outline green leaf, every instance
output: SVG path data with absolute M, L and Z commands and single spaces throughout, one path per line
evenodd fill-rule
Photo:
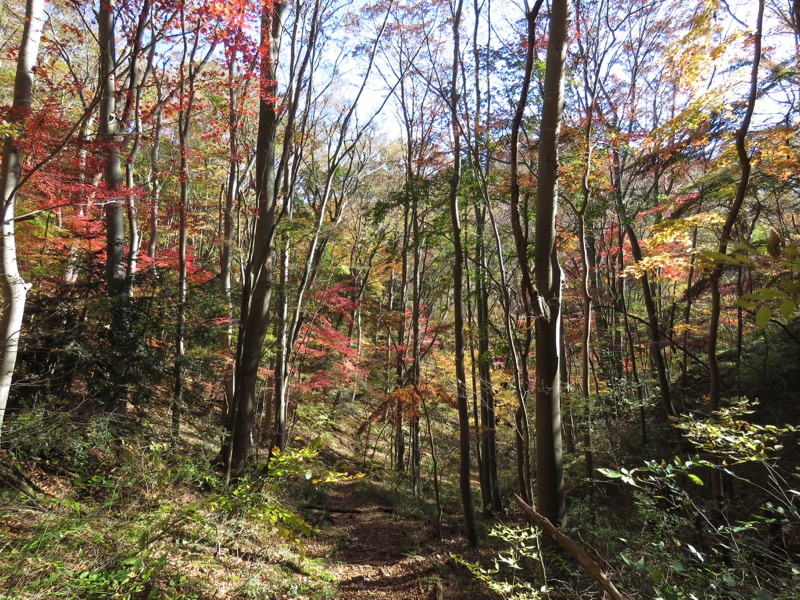
M 687 476 L 691 481 L 697 485 L 702 486 L 704 485 L 702 479 L 696 475 L 688 472 Z
M 709 261 L 715 263 L 720 263 L 738 266 L 741 264 L 740 261 L 733 257 L 726 254 L 710 250 L 705 249 L 698 251 L 700 255 Z
M 763 329 L 772 317 L 772 313 L 771 309 L 763 305 L 757 312 L 755 318 L 758 329 Z
M 599 468 L 596 470 L 605 476 L 613 479 L 622 478 L 625 476 L 622 473 L 608 469 L 604 468 Z
M 775 600 L 774 597 L 762 590 L 756 590 L 756 596 L 757 600 Z
M 789 319 L 794 313 L 797 307 L 795 301 L 791 300 L 787 300 L 781 303 L 779 311 L 784 318 Z
M 782 300 L 787 298 L 787 293 L 779 289 L 769 288 L 763 288 L 752 293 L 743 295 L 743 298 L 747 299 L 764 301 L 771 300 Z
M 744 297 L 740 297 L 737 301 L 737 305 L 742 308 L 748 310 L 753 308 L 754 307 L 753 302 L 751 299 Z

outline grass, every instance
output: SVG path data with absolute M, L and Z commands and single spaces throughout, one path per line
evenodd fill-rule
M 22 467 L 38 492 L 28 494 L 9 486 L 0 489 L 2 545 L 0 567 L 0 599 L 87 598 L 202 600 L 230 598 L 299 597 L 332 598 L 334 586 L 332 577 L 318 561 L 305 559 L 302 541 L 312 530 L 292 509 L 290 499 L 280 488 L 292 488 L 289 475 L 284 482 L 245 481 L 226 489 L 209 463 L 209 449 L 198 443 L 172 452 L 166 444 L 150 441 L 158 427 L 145 425 L 134 434 L 111 438 L 101 426 L 81 429 L 57 414 L 50 417 L 43 411 L 36 418 L 45 426 L 40 431 L 59 430 L 58 444 L 28 436 L 25 447 L 15 446 L 15 454 L 4 450 L 0 462 L 25 461 Z

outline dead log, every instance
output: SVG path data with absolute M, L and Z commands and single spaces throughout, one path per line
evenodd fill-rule
M 546 536 L 554 541 L 580 565 L 588 575 L 592 577 L 613 600 L 626 600 L 625 596 L 620 593 L 595 561 L 575 542 L 558 529 L 545 517 L 539 513 L 534 508 L 523 501 L 521 497 L 515 494 L 515 500 L 519 506 L 530 519 Z

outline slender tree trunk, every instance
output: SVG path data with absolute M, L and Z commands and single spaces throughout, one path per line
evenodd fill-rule
M 417 391 L 425 416 L 428 439 L 431 451 L 431 457 L 433 469 L 433 475 L 435 498 L 437 509 L 437 538 L 442 539 L 442 524 L 443 510 L 440 489 L 440 483 L 438 459 L 434 442 L 431 420 L 427 405 L 423 395 Z
M 527 214 L 522 215 L 520 205 L 519 148 L 519 136 L 527 103 L 534 68 L 535 28 L 535 21 L 542 4 L 542 0 L 538 0 L 533 8 L 525 14 L 527 26 L 527 47 L 525 68 L 520 99 L 517 105 L 512 123 L 510 144 L 511 162 L 511 179 L 510 188 L 511 220 L 516 251 L 521 273 L 523 307 L 525 314 L 525 338 L 518 362 L 519 376 L 518 395 L 519 405 L 515 414 L 517 461 L 517 472 L 522 499 L 529 503 L 533 503 L 530 475 L 530 429 L 527 411 L 527 402 L 531 387 L 528 361 L 533 317 L 536 309 L 537 295 L 533 285 L 528 255 L 528 245 L 527 224 L 523 225 L 523 219 L 527 219 Z
M 228 106 L 229 111 L 228 120 L 229 143 L 228 176 L 222 219 L 222 234 L 220 254 L 220 292 L 226 300 L 229 306 L 229 312 L 232 312 L 231 301 L 232 270 L 233 256 L 234 212 L 238 195 L 239 159 L 238 136 L 240 115 L 237 100 L 235 80 L 236 76 L 236 60 L 234 55 L 229 59 L 228 70 L 229 101 Z M 232 342 L 233 331 L 229 328 L 226 338 L 226 345 L 230 346 Z
M 172 444 L 177 445 L 179 441 L 183 398 L 185 354 L 185 333 L 187 282 L 186 248 L 187 244 L 187 216 L 189 196 L 189 182 L 188 143 L 193 87 L 191 62 L 194 52 L 189 56 L 188 42 L 185 19 L 185 9 L 182 5 L 180 17 L 183 45 L 183 52 L 180 67 L 179 93 L 180 109 L 178 117 L 178 125 L 180 160 L 180 194 L 178 211 L 179 215 L 179 228 L 178 259 L 179 265 L 177 299 L 177 318 L 175 336 L 174 388 L 171 409 L 171 428 Z M 187 68 L 187 56 L 190 62 Z M 188 67 L 189 77 L 185 72 Z
M 117 121 L 116 74 L 115 0 L 100 0 L 98 16 L 98 38 L 100 50 L 99 83 L 101 87 L 100 118 L 97 140 L 100 144 L 104 163 L 103 180 L 105 188 L 106 266 L 106 281 L 113 308 L 110 330 L 110 363 L 112 367 L 112 395 L 108 400 L 112 411 L 123 412 L 128 395 L 128 376 L 127 347 L 130 342 L 129 306 L 130 302 L 127 292 L 124 215 L 123 204 L 125 193 L 120 159 L 121 143 Z
M 458 85 L 462 0 L 456 0 L 453 23 L 454 44 L 451 81 L 450 113 L 453 141 L 453 172 L 450 180 L 449 199 L 454 249 L 453 282 L 453 304 L 455 327 L 455 365 L 457 385 L 457 401 L 459 420 L 460 460 L 459 465 L 459 482 L 468 542 L 473 547 L 477 546 L 478 541 L 471 489 L 470 430 L 466 381 L 464 328 L 462 291 L 463 287 L 463 250 L 458 197 L 461 174 L 461 133 L 459 124 L 458 107 L 459 89 Z
M 291 348 L 294 344 L 290 334 L 289 307 L 289 282 L 291 251 L 291 235 L 286 235 L 284 239 L 284 246 L 280 255 L 280 292 L 277 304 L 276 335 L 278 343 L 275 361 L 274 388 L 274 432 L 272 446 L 282 451 L 286 450 L 287 438 L 288 396 L 288 386 Z M 287 217 L 291 219 L 291 206 L 287 210 Z
M 3 141 L 2 164 L 0 168 L 0 189 L 2 205 L 2 223 L 0 236 L 0 291 L 3 300 L 0 309 L 0 429 L 1 433 L 15 367 L 27 293 L 30 287 L 24 280 L 18 270 L 15 231 L 15 211 L 17 188 L 21 170 L 21 154 L 17 139 L 9 135 Z M 7 118 L 11 123 L 23 124 L 29 116 L 32 100 L 34 69 L 37 58 L 44 20 L 44 0 L 28 0 L 26 4 L 25 22 L 17 60 L 12 109 Z
M 411 363 L 409 371 L 409 383 L 416 388 L 420 385 L 421 349 L 420 329 L 421 303 L 421 263 L 419 218 L 419 195 L 417 190 L 413 190 L 412 213 L 411 212 L 413 255 L 411 291 L 412 296 L 411 335 Z M 421 454 L 419 435 L 420 431 L 420 408 L 417 404 L 409 416 L 410 436 L 410 465 L 412 477 L 412 487 L 416 496 L 418 491 Z
M 592 424 L 592 407 L 590 387 L 590 350 L 593 297 L 590 288 L 590 277 L 591 263 L 588 252 L 587 235 L 585 220 L 585 212 L 588 206 L 589 198 L 588 178 L 589 174 L 589 164 L 587 158 L 587 167 L 584 179 L 584 203 L 582 209 L 578 212 L 579 228 L 579 237 L 582 265 L 581 291 L 583 296 L 583 327 L 581 339 L 581 392 L 585 408 L 586 419 L 584 433 L 585 478 L 590 482 L 593 475 Z
M 562 415 L 562 427 L 564 450 L 569 454 L 574 454 L 576 450 L 574 437 L 576 429 L 574 421 L 574 411 L 573 402 L 569 402 L 566 415 Z M 562 392 L 571 390 L 566 353 L 566 347 L 565 336 L 562 335 L 560 341 L 560 370 L 559 374 L 562 388 Z M 564 315 L 562 310 L 562 323 L 561 327 L 564 331 Z
M 177 444 L 179 440 L 181 419 L 184 406 L 183 396 L 185 361 L 185 333 L 187 294 L 187 247 L 190 180 L 189 163 L 189 132 L 194 104 L 196 78 L 212 54 L 217 42 L 213 40 L 204 58 L 196 62 L 196 55 L 201 42 L 199 22 L 194 24 L 192 45 L 190 51 L 185 20 L 185 10 L 182 6 L 180 16 L 183 44 L 183 52 L 180 67 L 179 90 L 180 109 L 178 119 L 180 158 L 179 242 L 178 257 L 179 263 L 178 299 L 175 344 L 175 377 L 172 407 L 172 443 Z
M 174 368 L 175 378 L 171 414 L 172 418 L 171 429 L 172 443 L 177 445 L 180 435 L 180 427 L 183 405 L 184 372 L 185 364 L 185 332 L 187 289 L 187 263 L 186 259 L 187 239 L 187 216 L 189 196 L 188 171 L 188 162 L 186 156 L 186 144 L 188 136 L 188 120 L 184 123 L 179 125 L 181 152 L 180 166 L 181 172 L 181 185 L 179 205 L 179 239 L 178 258 L 179 264 L 177 306 L 177 317 L 175 335 L 175 361 Z M 182 116 L 180 120 L 187 119 L 188 114 Z
M 486 467 L 483 454 L 483 436 L 481 432 L 481 423 L 480 419 L 483 411 L 479 407 L 478 399 L 480 386 L 478 370 L 478 361 L 473 333 L 476 329 L 473 305 L 476 294 L 473 288 L 473 279 L 470 275 L 470 271 L 468 268 L 465 273 L 466 279 L 467 299 L 466 303 L 467 315 L 468 344 L 469 348 L 473 428 L 475 435 L 475 450 L 478 468 L 483 512 L 487 515 L 491 513 L 491 498 Z M 470 258 L 465 251 L 464 261 L 470 265 Z
M 485 218 L 485 209 L 481 210 L 476 207 L 477 248 L 476 253 L 477 276 L 475 285 L 478 334 L 478 367 L 480 396 L 481 400 L 480 411 L 480 421 L 481 425 L 480 436 L 482 466 L 488 489 L 488 497 L 492 511 L 496 513 L 502 512 L 496 442 L 496 423 L 495 404 L 491 373 L 491 357 L 489 334 L 490 323 L 489 310 L 489 295 L 487 287 L 489 272 L 484 242 Z
M 115 73 L 116 69 L 115 32 L 115 0 L 100 0 L 98 17 L 100 56 L 100 75 L 101 95 L 98 140 L 103 146 L 102 150 L 104 157 L 104 181 L 107 187 L 107 197 L 105 201 L 106 238 L 106 277 L 112 297 L 119 294 L 125 279 L 125 239 L 121 192 L 120 187 L 123 180 L 120 158 L 120 149 L 118 136 Z
M 410 216 L 411 210 L 410 203 L 406 203 L 403 213 L 403 244 L 401 249 L 402 259 L 402 269 L 400 275 L 400 293 L 398 294 L 396 310 L 398 314 L 397 335 L 397 350 L 395 358 L 395 370 L 398 388 L 403 388 L 407 385 L 405 363 L 406 351 L 405 347 L 406 327 L 406 294 L 408 287 L 408 252 L 411 227 L 410 222 Z M 405 435 L 403 431 L 403 419 L 405 411 L 402 401 L 398 399 L 396 408 L 395 427 L 395 461 L 394 465 L 396 470 L 401 472 L 405 470 Z M 411 141 L 408 142 L 410 152 Z
M 536 320 L 536 406 L 537 502 L 540 512 L 554 523 L 560 523 L 566 511 L 563 471 L 560 404 L 559 352 L 562 275 L 557 258 L 555 226 L 558 202 L 558 142 L 564 102 L 564 67 L 568 37 L 569 0 L 553 0 L 550 18 L 538 160 L 535 266 L 536 286 L 539 296 L 539 316 Z
M 155 269 L 155 261 L 158 241 L 159 211 L 160 196 L 162 184 L 159 162 L 160 146 L 163 122 L 162 110 L 158 108 L 156 114 L 156 120 L 153 132 L 153 138 L 150 156 L 150 167 L 151 171 L 150 178 L 150 193 L 149 238 L 147 248 L 147 253 Z M 161 102 L 161 88 L 160 83 L 157 83 L 158 95 L 157 100 Z
M 490 123 L 491 109 L 491 69 L 489 55 L 492 31 L 491 22 L 492 9 L 490 0 L 484 6 L 477 0 L 473 0 L 474 22 L 472 40 L 472 50 L 474 62 L 474 78 L 475 110 L 471 151 L 472 165 L 477 176 L 484 202 L 482 207 L 477 201 L 474 206 L 475 222 L 475 280 L 474 291 L 478 338 L 478 355 L 477 359 L 478 385 L 474 393 L 480 394 L 480 408 L 475 410 L 476 434 L 478 445 L 478 461 L 481 477 L 484 512 L 502 513 L 502 502 L 500 494 L 496 439 L 496 426 L 495 403 L 491 374 L 492 370 L 489 331 L 490 327 L 488 282 L 490 278 L 485 239 L 486 218 L 489 202 L 489 192 L 487 183 L 490 161 L 486 146 L 483 122 Z M 484 67 L 478 40 L 480 32 L 480 13 L 485 6 L 487 23 L 486 58 Z M 485 119 L 483 113 L 484 107 L 481 85 L 482 68 L 487 91 L 486 112 Z M 473 356 L 473 373 L 477 367 Z
M 751 160 L 746 147 L 746 138 L 754 111 L 758 90 L 758 74 L 761 58 L 763 21 L 764 17 L 765 0 L 759 0 L 756 28 L 753 37 L 753 60 L 751 69 L 750 90 L 744 117 L 736 134 L 735 143 L 741 174 L 736 196 L 730 208 L 721 232 L 717 252 L 722 255 L 726 254 L 729 240 L 747 191 L 751 169 Z M 721 398 L 720 383 L 720 374 L 717 357 L 717 346 L 721 305 L 720 281 L 725 266 L 725 262 L 719 262 L 713 269 L 710 276 L 711 302 L 710 322 L 707 348 L 710 376 L 710 388 L 709 397 L 711 410 L 719 410 Z
M 138 213 L 133 195 L 130 195 L 126 203 L 126 208 L 128 224 L 128 235 L 130 242 L 126 258 L 126 274 L 125 293 L 128 298 L 133 298 L 135 280 L 138 267 L 139 258 L 141 247 L 141 237 L 138 222 Z
M 222 456 L 229 475 L 238 476 L 244 471 L 248 452 L 252 442 L 251 438 L 256 402 L 256 387 L 263 345 L 269 322 L 270 303 L 273 286 L 272 277 L 276 215 L 275 170 L 276 131 L 278 120 L 277 79 L 277 64 L 280 36 L 288 4 L 284 2 L 264 3 L 262 12 L 261 35 L 261 68 L 259 121 L 256 154 L 256 194 L 258 210 L 255 220 L 250 252 L 245 269 L 235 367 L 235 385 L 232 410 L 227 422 L 228 438 L 222 448 Z
M 641 278 L 643 297 L 648 318 L 648 327 L 650 339 L 650 356 L 658 379 L 663 409 L 667 417 L 677 416 L 677 412 L 671 398 L 670 386 L 664 356 L 662 350 L 662 337 L 657 308 L 650 285 L 649 278 L 645 271 Z M 636 234 L 632 226 L 626 222 L 624 226 L 631 245 L 631 252 L 634 259 L 637 263 L 642 261 L 643 257 Z
M 694 226 L 692 236 L 692 242 L 686 288 L 686 304 L 683 317 L 684 325 L 684 330 L 682 340 L 683 350 L 681 364 L 681 373 L 682 383 L 685 388 L 687 384 L 688 368 L 688 352 L 689 330 L 691 319 L 692 297 L 691 290 L 694 276 L 695 260 L 694 251 L 697 244 L 697 239 L 698 229 Z
M 134 167 L 141 145 L 142 122 L 141 113 L 142 88 L 152 67 L 156 44 L 152 44 L 144 65 L 140 65 L 145 30 L 151 14 L 151 0 L 144 0 L 139 16 L 130 55 L 130 63 L 125 103 L 122 113 L 122 122 L 128 122 L 132 114 L 134 122 L 133 142 L 125 163 L 125 185 L 128 190 L 134 190 Z M 124 294 L 129 299 L 133 297 L 135 276 L 137 271 L 141 243 L 136 206 L 133 194 L 128 194 L 126 205 L 128 225 L 129 246 L 126 259 L 126 278 Z

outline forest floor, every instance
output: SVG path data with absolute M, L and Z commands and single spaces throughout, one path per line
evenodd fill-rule
M 260 445 L 245 476 L 230 486 L 216 464 L 221 436 L 219 405 L 203 399 L 219 397 L 209 385 L 195 389 L 178 446 L 170 443 L 169 389 L 156 389 L 153 401 L 122 418 L 88 402 L 35 403 L 6 421 L 0 458 L 0 600 L 185 600 L 476 599 L 498 598 L 478 577 L 499 564 L 491 582 L 523 597 L 536 597 L 536 547 L 512 509 L 502 518 L 478 518 L 481 548 L 471 550 L 466 543 L 457 480 L 457 422 L 446 403 L 430 410 L 443 517 L 439 532 L 431 460 L 422 462 L 418 494 L 413 493 L 409 475 L 391 468 L 391 426 L 371 426 L 373 409 L 354 403 L 301 405 L 288 450 L 266 465 L 268 448 Z M 729 464 L 725 504 L 712 497 L 708 467 L 694 468 L 692 455 L 675 456 L 675 430 L 663 424 L 653 403 L 648 412 L 648 445 L 640 444 L 638 410 L 609 414 L 595 428 L 595 464 L 614 474 L 617 469 L 635 469 L 639 486 L 623 485 L 621 473 L 585 484 L 583 459 L 578 453 L 565 455 L 570 517 L 564 531 L 588 550 L 629 598 L 748 598 L 792 600 L 800 597 L 800 523 L 796 506 L 800 429 L 782 436 L 774 458 Z M 781 352 L 774 343 L 769 358 L 784 367 L 770 370 L 762 359 L 748 371 L 755 386 L 740 392 L 764 400 L 753 414 L 753 422 L 767 424 L 800 423 L 800 372 L 796 344 Z M 555 550 L 544 549 L 551 599 L 598 600 L 603 593 L 571 560 Z M 498 427 L 498 451 L 510 466 L 515 442 L 512 428 Z M 500 473 L 506 498 L 514 488 L 515 473 L 508 469 Z M 681 397 L 699 398 L 686 389 Z
M 208 435 L 187 426 L 182 452 L 175 452 L 162 442 L 164 417 L 154 410 L 156 428 L 147 426 L 128 437 L 106 439 L 86 422 L 61 423 L 59 435 L 44 435 L 40 446 L 25 448 L 26 457 L 17 461 L 5 450 L 0 451 L 0 464 L 17 464 L 16 468 L 0 470 L 0 543 L 5 559 L 0 565 L 0 600 L 80 599 L 89 598 L 196 600 L 270 599 L 275 600 L 388 598 L 393 599 L 497 599 L 454 555 L 473 563 L 490 564 L 497 547 L 485 542 L 478 551 L 469 548 L 463 535 L 456 496 L 448 482 L 444 523 L 439 537 L 429 485 L 418 498 L 411 491 L 408 480 L 382 465 L 365 466 L 352 452 L 351 423 L 343 416 L 344 426 L 329 433 L 321 452 L 291 460 L 283 473 L 247 479 L 236 486 L 224 487 L 207 462 L 212 447 L 199 441 Z M 305 442 L 298 436 L 294 442 L 301 448 Z
M 354 443 L 355 412 L 342 410 L 324 431 L 320 424 L 299 428 L 292 440 L 296 449 L 277 459 L 269 471 L 263 470 L 263 448 L 248 476 L 228 487 L 211 462 L 217 450 L 198 413 L 189 420 L 179 449 L 165 444 L 167 413 L 163 406 L 126 437 L 110 436 L 97 414 L 64 422 L 48 418 L 29 422 L 36 434 L 26 434 L 14 453 L 0 449 L 0 600 L 101 600 L 191 600 L 470 599 L 499 598 L 465 564 L 490 568 L 497 563 L 509 567 L 493 579 L 497 583 L 534 584 L 530 544 L 520 554 L 509 553 L 511 544 L 521 549 L 528 541 L 487 535 L 492 527 L 519 523 L 512 513 L 501 519 L 478 518 L 482 546 L 471 550 L 466 543 L 452 464 L 440 472 L 443 519 L 440 536 L 429 474 L 421 478 L 419 494 L 413 494 L 408 477 L 391 469 L 379 450 L 369 459 L 362 446 Z M 697 598 L 734 597 L 726 592 L 741 570 L 721 571 L 728 584 L 699 561 L 696 572 L 689 571 L 687 553 L 674 536 L 682 521 L 655 506 L 647 522 L 659 527 L 656 540 L 643 538 L 641 550 L 630 549 L 643 530 L 621 488 L 606 485 L 592 525 L 576 500 L 572 503 L 577 525 L 570 532 L 592 552 L 631 598 L 659 598 L 646 562 L 663 553 L 682 585 L 708 586 L 708 594 L 694 593 Z M 787 600 L 797 598 L 796 565 L 753 537 L 756 550 L 770 553 L 772 563 L 758 564 L 743 550 L 739 564 L 756 565 L 763 580 L 757 591 L 739 597 Z M 547 566 L 552 599 L 598 599 L 603 594 L 573 563 L 552 552 Z M 688 539 L 694 552 L 709 552 L 696 537 Z M 721 541 L 744 539 L 738 531 L 722 532 Z M 797 529 L 786 526 L 788 548 Z M 457 455 L 442 446 L 442 461 Z M 602 546 L 603 540 L 620 541 L 616 546 Z M 674 543 L 674 550 L 663 550 L 661 544 Z
M 426 518 L 404 512 L 403 508 L 387 502 L 387 498 L 368 481 L 357 480 L 339 484 L 331 488 L 324 503 L 304 507 L 318 515 L 316 525 L 321 532 L 305 546 L 307 553 L 325 561 L 328 571 L 336 578 L 336 598 L 349 599 L 374 598 L 411 599 L 443 598 L 452 599 L 477 599 L 498 597 L 481 587 L 465 568 L 454 563 L 451 554 L 466 555 L 473 560 L 475 552 L 467 552 L 465 538 L 451 534 L 438 539 L 432 526 Z

